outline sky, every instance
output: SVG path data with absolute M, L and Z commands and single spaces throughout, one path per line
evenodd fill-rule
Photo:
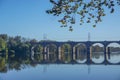
M 0 34 L 7 34 L 10 36 L 17 36 L 17 35 L 28 38 L 34 38 L 38 40 L 43 40 L 45 36 L 46 38 L 46 39 L 50 40 L 63 41 L 69 41 L 67 40 L 74 41 L 87 41 L 88 39 L 88 33 L 90 33 L 90 40 L 93 41 L 99 41 L 112 40 L 116 40 L 116 41 L 120 40 L 120 8 L 118 7 L 117 6 L 114 14 L 108 14 L 108 15 L 104 17 L 102 22 L 98 24 L 96 28 L 93 28 L 92 25 L 88 24 L 80 25 L 77 24 L 73 26 L 74 28 L 75 29 L 71 32 L 67 29 L 69 28 L 62 28 L 60 27 L 60 23 L 57 21 L 61 18 L 50 15 L 48 15 L 45 11 L 51 8 L 52 6 L 49 1 L 50 0 L 0 0 Z

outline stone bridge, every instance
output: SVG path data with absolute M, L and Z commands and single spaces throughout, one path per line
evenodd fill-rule
M 98 43 L 103 45 L 104 49 L 104 62 L 108 62 L 107 59 L 108 58 L 110 58 L 110 53 L 109 55 L 110 50 L 108 46 L 112 43 L 116 43 L 120 45 L 120 41 L 77 41 L 79 42 L 72 41 L 64 42 L 50 41 L 43 41 L 45 42 L 34 43 L 32 48 L 31 49 L 32 53 L 34 49 L 34 46 L 38 45 L 42 45 L 43 47 L 43 51 L 44 59 L 45 61 L 48 57 L 49 59 L 49 47 L 48 49 L 47 45 L 54 44 L 57 48 L 57 59 L 60 60 L 61 58 L 61 46 L 65 44 L 69 44 L 71 46 L 72 52 L 72 60 L 75 60 L 76 58 L 76 54 L 75 53 L 76 51 L 75 46 L 80 44 L 84 44 L 86 46 L 87 52 L 87 61 L 85 62 L 90 63 L 91 61 L 91 53 L 92 49 L 91 51 L 92 44 L 93 45 Z

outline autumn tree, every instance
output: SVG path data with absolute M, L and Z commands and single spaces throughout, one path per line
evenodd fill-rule
M 72 31 L 73 29 L 73 25 L 77 22 L 81 23 L 79 24 L 81 25 L 85 23 L 90 23 L 94 26 L 92 27 L 96 27 L 96 24 L 102 21 L 102 17 L 105 16 L 106 16 L 106 11 L 104 10 L 109 10 L 111 14 L 112 12 L 113 14 L 115 7 L 115 6 L 119 6 L 120 4 L 120 0 L 50 0 L 50 1 L 53 5 L 53 7 L 50 7 L 52 8 L 46 11 L 49 14 L 53 14 L 55 16 L 60 16 L 61 14 L 62 18 L 59 20 L 57 21 L 61 23 L 61 27 L 69 27 L 69 30 Z M 79 21 L 76 20 L 76 16 L 78 15 L 79 17 Z

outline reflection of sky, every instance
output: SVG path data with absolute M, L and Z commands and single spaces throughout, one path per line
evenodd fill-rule
M 120 61 L 120 53 L 111 53 L 110 56 L 111 56 L 110 59 L 108 59 L 109 62 L 114 63 L 119 63 Z
M 116 53 L 110 53 L 110 58 L 109 60 L 107 56 L 107 60 L 111 63 L 120 63 L 120 53 L 118 52 Z M 92 56 L 92 61 L 96 63 L 102 63 L 104 60 L 104 53 L 96 53 L 94 54 L 99 54 L 100 55 L 99 58 L 94 58 L 96 57 L 93 58 Z
M 100 65 L 89 65 L 91 66 L 85 65 L 48 65 L 50 66 L 44 65 L 40 65 L 35 68 L 30 67 L 22 70 L 20 71 L 10 71 L 6 74 L 1 74 L 1 75 L 4 79 L 5 80 L 19 80 L 17 79 L 22 80 L 120 80 L 120 66 L 114 66 L 106 65 L 108 66 Z M 46 67 L 47 66 L 45 73 L 43 69 L 45 67 Z

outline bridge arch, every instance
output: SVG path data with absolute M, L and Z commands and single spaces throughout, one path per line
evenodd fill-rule
M 90 55 L 92 62 L 97 63 L 101 63 L 105 60 L 104 57 L 104 48 L 105 50 L 104 44 L 100 43 L 94 43 L 89 47 L 91 48 Z
M 87 54 L 87 48 L 86 44 L 82 43 L 78 43 L 74 46 L 75 48 L 75 59 L 78 63 L 82 63 L 86 62 Z
M 55 62 L 57 59 L 57 45 L 53 44 L 55 43 L 49 43 L 51 44 L 47 44 L 44 48 L 45 52 L 44 50 L 45 53 L 43 54 L 46 54 L 47 61 L 50 62 Z
M 31 49 L 31 59 L 37 61 L 37 62 L 41 62 L 43 59 L 43 46 L 40 44 L 36 44 L 38 45 L 33 45 Z
M 119 63 L 120 61 L 120 44 L 117 42 L 112 42 L 108 44 L 107 47 L 107 51 L 108 57 L 107 58 L 110 63 Z
M 62 43 L 64 44 L 60 45 L 61 51 L 60 53 L 61 57 L 61 61 L 67 63 L 69 63 L 72 59 L 72 46 L 68 43 Z

